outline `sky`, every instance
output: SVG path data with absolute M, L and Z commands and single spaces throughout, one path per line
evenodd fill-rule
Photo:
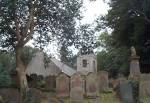
M 84 0 L 83 5 L 84 6 L 83 11 L 84 11 L 83 14 L 84 17 L 81 22 L 84 24 L 87 23 L 92 23 L 99 15 L 103 15 L 107 14 L 109 7 L 106 2 L 105 4 L 104 1 L 105 0 L 98 0 L 90 2 L 90 0 Z
M 97 0 L 90 2 L 90 0 L 83 0 L 83 7 L 82 11 L 83 19 L 81 20 L 81 24 L 91 24 L 98 16 L 107 14 L 109 7 L 106 2 L 105 4 L 104 1 L 105 0 Z M 52 42 L 51 45 L 48 46 L 46 51 L 49 55 L 49 53 L 53 55 L 54 57 L 59 58 L 58 47 L 57 49 L 57 44 L 56 42 Z M 28 43 L 26 44 L 29 45 L 33 47 L 35 46 L 32 45 L 33 41 L 31 41 Z M 78 51 L 73 48 L 69 48 L 74 50 L 74 54 L 77 54 Z

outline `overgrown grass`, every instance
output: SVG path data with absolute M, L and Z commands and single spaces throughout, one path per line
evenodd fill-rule
M 110 92 L 112 93 L 101 93 L 100 95 L 102 103 L 120 103 L 120 100 L 116 97 L 116 93 L 114 92 Z
M 100 98 L 100 103 L 120 103 L 119 99 L 115 97 L 117 96 L 116 95 L 115 92 L 110 92 L 106 93 L 101 93 L 99 97 L 97 98 Z M 91 101 L 93 100 L 89 98 L 84 98 L 84 99 L 83 103 L 95 103 Z M 71 103 L 69 98 L 65 98 L 67 99 L 63 99 L 64 103 Z

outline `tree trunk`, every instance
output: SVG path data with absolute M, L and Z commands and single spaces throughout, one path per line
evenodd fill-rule
M 23 102 L 27 91 L 28 86 L 27 83 L 26 73 L 25 72 L 26 68 L 21 56 L 22 56 L 22 53 L 23 47 L 16 47 L 16 70 L 17 70 L 20 82 L 20 88 L 21 98 L 21 102 Z

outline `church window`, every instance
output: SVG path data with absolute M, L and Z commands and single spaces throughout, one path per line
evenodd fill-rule
M 87 67 L 87 60 L 83 59 L 83 67 Z

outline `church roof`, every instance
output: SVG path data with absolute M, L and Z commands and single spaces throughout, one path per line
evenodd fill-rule
M 69 76 L 71 76 L 77 71 L 75 70 L 74 69 L 70 67 L 58 60 L 54 58 L 51 58 L 51 61 L 49 62 L 47 67 L 45 69 L 44 60 L 44 56 L 43 52 L 38 51 L 35 55 L 35 58 L 34 56 L 29 64 L 28 64 L 26 72 L 27 75 L 35 74 L 44 76 L 45 77 L 51 75 L 55 75 L 55 76 L 62 72 Z
M 71 76 L 75 73 L 77 73 L 75 72 L 77 71 L 63 63 L 58 60 L 54 58 L 51 59 L 51 60 L 55 65 L 59 67 L 59 70 L 60 68 L 62 72 L 69 76 Z

